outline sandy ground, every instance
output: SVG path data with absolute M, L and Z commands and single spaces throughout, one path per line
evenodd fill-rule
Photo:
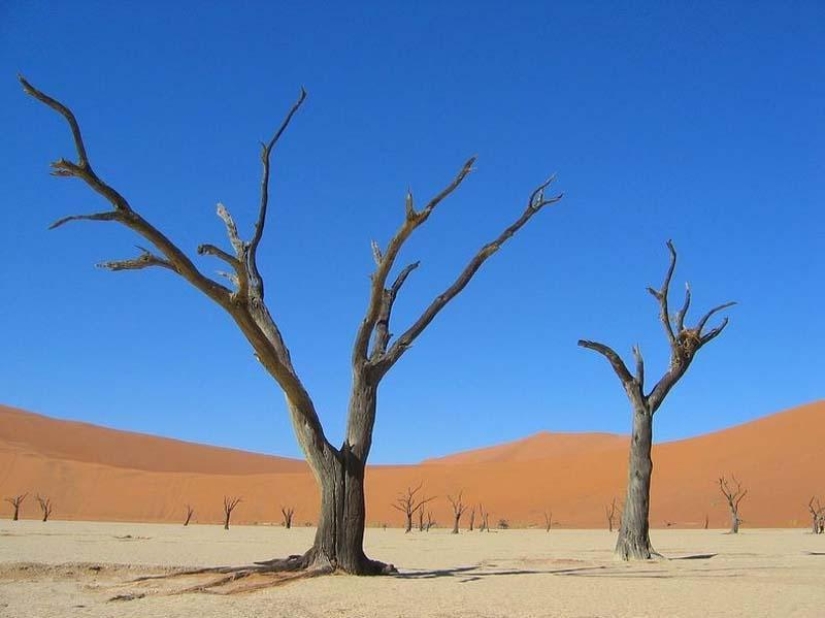
M 264 526 L 237 526 L 226 532 L 219 526 L 148 524 L 10 521 L 0 521 L 0 616 L 10 618 L 72 616 L 84 617 L 265 616 L 287 617 L 346 616 L 402 617 L 533 616 L 589 618 L 620 617 L 813 617 L 825 615 L 825 538 L 803 530 L 747 530 L 735 537 L 718 530 L 653 530 L 652 543 L 670 560 L 630 565 L 613 561 L 611 550 L 616 533 L 574 530 L 512 530 L 454 535 L 442 530 L 404 535 L 399 529 L 369 529 L 365 543 L 370 556 L 397 564 L 399 576 L 375 578 L 329 576 L 289 582 L 276 587 L 233 595 L 179 592 L 194 582 L 186 576 L 135 582 L 142 575 L 164 575 L 171 566 L 241 565 L 269 557 L 300 553 L 310 545 L 314 532 L 312 528 L 286 529 Z

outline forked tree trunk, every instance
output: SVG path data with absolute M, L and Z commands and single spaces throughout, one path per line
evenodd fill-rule
M 653 416 L 642 407 L 635 407 L 633 415 L 633 425 L 630 449 L 627 489 L 624 508 L 621 518 L 620 529 L 615 551 L 616 555 L 624 560 L 635 559 L 648 560 L 654 554 L 649 537 L 649 501 L 653 464 L 651 456 L 652 442 L 652 426 Z

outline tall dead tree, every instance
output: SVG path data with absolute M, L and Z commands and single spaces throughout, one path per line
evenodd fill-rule
M 11 504 L 13 508 L 13 514 L 12 521 L 19 521 L 19 514 L 20 508 L 28 493 L 17 495 L 10 498 L 5 498 L 5 501 Z
M 714 307 L 702 316 L 693 327 L 686 326 L 685 321 L 691 302 L 691 288 L 686 284 L 685 297 L 679 310 L 674 314 L 670 313 L 669 302 L 670 285 L 678 256 L 671 240 L 666 244 L 670 254 L 670 263 L 660 289 L 648 288 L 648 292 L 655 298 L 659 306 L 659 317 L 670 347 L 670 362 L 667 370 L 650 391 L 645 395 L 645 366 L 641 350 L 634 345 L 635 374 L 631 374 L 621 357 L 607 345 L 587 340 L 579 340 L 578 345 L 597 352 L 606 358 L 619 378 L 632 406 L 632 429 L 625 505 L 615 552 L 622 560 L 649 559 L 654 554 L 649 537 L 649 515 L 650 489 L 653 467 L 651 455 L 653 435 L 653 417 L 670 391 L 686 373 L 698 351 L 722 332 L 728 324 L 728 317 L 723 318 L 719 325 L 705 332 L 708 321 L 717 313 L 735 304 L 728 302 Z
M 423 507 L 423 505 L 433 500 L 435 497 L 424 497 L 418 498 L 417 495 L 423 486 L 423 482 L 415 487 L 408 487 L 406 493 L 400 494 L 392 505 L 397 510 L 401 511 L 405 516 L 405 533 L 409 533 L 412 529 L 412 520 L 414 513 Z M 419 529 L 423 529 L 423 510 L 419 517 Z
M 230 525 L 230 521 L 231 515 L 233 511 L 242 500 L 240 497 L 232 497 L 224 496 L 223 502 L 225 519 L 224 517 L 224 529 L 229 531 Z
M 725 476 L 720 477 L 718 482 L 720 489 L 727 501 L 731 516 L 731 529 L 730 531 L 733 535 L 738 533 L 742 521 L 739 515 L 739 505 L 742 500 L 748 493 L 748 489 L 742 489 L 741 483 L 732 474 L 730 482 Z
M 185 506 L 186 512 L 185 520 L 183 524 L 184 526 L 188 526 L 194 514 L 194 509 L 190 504 L 186 504 Z
M 813 534 L 821 534 L 825 529 L 825 509 L 821 504 L 819 499 L 814 496 L 810 500 L 808 504 L 808 509 L 812 516 L 812 530 Z
M 321 500 L 319 519 L 314 544 L 304 555 L 265 563 L 269 570 L 340 570 L 355 574 L 376 574 L 394 572 L 394 566 L 368 559 L 363 550 L 365 523 L 364 474 L 371 447 L 379 386 L 381 381 L 446 305 L 459 295 L 488 258 L 493 255 L 543 208 L 559 201 L 562 195 L 544 195 L 554 178 L 544 181 L 530 195 L 523 213 L 473 256 L 453 282 L 434 298 L 415 321 L 394 338 L 391 329 L 392 312 L 399 291 L 419 262 L 414 262 L 396 270 L 396 260 L 404 244 L 446 198 L 455 192 L 474 168 L 475 156 L 464 163 L 456 177 L 420 208 L 416 208 L 412 192 L 406 194 L 402 223 L 384 247 L 371 243 L 376 266 L 370 278 L 368 305 L 356 333 L 351 358 L 351 387 L 344 441 L 338 449 L 328 440 L 313 401 L 300 378 L 281 331 L 266 304 L 264 281 L 258 267 L 258 256 L 269 209 L 270 155 L 305 99 L 306 91 L 302 91 L 272 138 L 261 146 L 262 173 L 257 217 L 250 240 L 244 241 L 228 208 L 219 203 L 217 213 L 225 225 L 231 247 L 229 251 L 208 243 L 199 245 L 198 254 L 215 258 L 228 267 L 227 284 L 208 277 L 177 244 L 134 209 L 125 196 L 101 178 L 93 168 L 77 119 L 69 108 L 19 77 L 25 92 L 61 115 L 70 126 L 77 160 L 59 159 L 52 164 L 53 175 L 77 178 L 111 204 L 111 210 L 63 217 L 50 226 L 56 228 L 73 221 L 115 222 L 135 232 L 151 245 L 134 258 L 105 262 L 99 266 L 114 271 L 128 271 L 156 267 L 175 273 L 226 311 L 250 344 L 257 359 L 284 392 L 289 416 L 301 448 L 319 486 Z
M 464 504 L 462 499 L 463 495 L 463 489 L 455 497 L 448 495 L 447 497 L 453 509 L 454 523 L 452 531 L 452 534 L 459 534 L 459 526 L 461 517 L 468 507 Z
M 614 497 L 610 505 L 605 507 L 605 512 L 608 523 L 609 532 L 613 532 L 615 522 L 616 512 L 616 500 Z
M 42 522 L 47 522 L 52 512 L 53 508 L 51 499 L 46 497 L 41 496 L 37 493 L 36 499 L 41 509 L 42 515 Z
M 281 511 L 283 518 L 283 526 L 287 529 L 291 529 L 295 510 L 293 507 L 281 507 Z
M 489 533 L 490 532 L 489 523 L 489 517 L 490 513 L 484 509 L 483 504 L 479 503 L 479 513 L 481 521 L 479 528 L 479 532 L 484 532 L 485 530 Z
M 476 512 L 476 508 L 472 507 L 470 510 L 468 525 L 468 531 L 471 532 L 474 530 L 475 518 Z
M 543 511 L 545 531 L 547 532 L 551 531 L 553 523 L 553 515 L 552 510 L 548 511 Z

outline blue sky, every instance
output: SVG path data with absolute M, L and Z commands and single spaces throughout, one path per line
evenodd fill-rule
M 63 215 L 99 210 L 105 205 L 78 182 L 48 176 L 49 161 L 73 154 L 69 132 L 56 115 L 22 94 L 15 77 L 18 72 L 75 109 L 96 171 L 130 199 L 134 207 L 190 252 L 201 242 L 226 242 L 214 204 L 224 202 L 248 234 L 256 212 L 259 141 L 269 137 L 303 84 L 310 95 L 274 155 L 273 209 L 260 254 L 270 304 L 332 440 L 340 443 L 348 394 L 350 346 L 366 305 L 372 238 L 384 244 L 401 221 L 408 186 L 421 203 L 448 183 L 469 155 L 479 155 L 476 171 L 407 246 L 400 262 L 423 260 L 397 301 L 396 333 L 449 284 L 471 254 L 520 213 L 532 188 L 554 171 L 565 201 L 538 216 L 484 268 L 391 372 L 381 387 L 373 463 L 405 462 L 522 437 L 541 430 L 629 432 L 629 408 L 619 383 L 603 358 L 575 346 L 579 337 L 601 340 L 627 356 L 636 342 L 646 354 L 650 382 L 666 367 L 666 344 L 647 285 L 660 285 L 668 257 L 664 242 L 672 237 L 681 255 L 673 290 L 690 280 L 697 311 L 728 300 L 738 300 L 725 335 L 705 348 L 657 415 L 657 440 L 671 440 L 718 429 L 823 397 L 822 247 L 825 191 L 825 8 L 821 2 L 319 3 L 58 3 L 11 1 L 0 5 L 0 102 L 4 139 L 0 324 L 4 331 L 0 402 L 53 416 L 273 454 L 299 455 L 280 393 L 226 315 L 168 272 L 110 273 L 93 268 L 100 261 L 133 256 L 138 239 L 111 224 L 79 223 L 49 233 L 47 225 Z M 209 273 L 220 268 L 209 260 L 197 262 Z

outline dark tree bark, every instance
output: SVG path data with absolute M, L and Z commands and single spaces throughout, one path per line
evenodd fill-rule
M 186 507 L 186 513 L 185 520 L 183 525 L 188 526 L 194 514 L 194 509 L 190 504 L 186 504 L 185 509 Z
M 431 528 L 434 524 L 435 523 L 433 519 L 432 514 L 429 510 L 426 515 L 425 530 L 427 532 L 429 532 Z
M 41 509 L 42 515 L 42 522 L 47 522 L 53 510 L 53 506 L 50 498 L 43 497 L 38 494 L 36 497 L 36 499 Z
M 544 524 L 546 532 L 550 532 L 552 528 L 553 522 L 553 515 L 552 511 L 544 511 L 543 515 L 544 517 Z
M 704 528 L 706 530 L 708 529 L 709 523 L 709 518 L 707 514 L 705 516 L 703 529 Z
M 454 519 L 454 523 L 452 531 L 452 534 L 459 534 L 459 528 L 460 520 L 467 507 L 462 501 L 463 491 L 459 491 L 456 497 L 447 495 L 448 500 L 452 506 Z
M 739 515 L 739 505 L 742 500 L 748 493 L 748 489 L 742 489 L 741 484 L 732 474 L 730 483 L 724 476 L 719 478 L 719 482 L 720 490 L 726 498 L 731 515 L 731 528 L 730 532 L 737 535 L 742 521 Z
M 594 341 L 580 340 L 577 345 L 596 351 L 606 358 L 619 378 L 630 401 L 633 412 L 632 430 L 625 504 L 615 553 L 624 560 L 650 559 L 654 554 L 649 538 L 649 511 L 650 489 L 653 467 L 651 454 L 653 430 L 653 417 L 670 391 L 687 371 L 698 351 L 722 332 L 728 324 L 728 317 L 723 318 L 719 325 L 705 332 L 706 323 L 717 313 L 735 304 L 728 302 L 712 308 L 699 319 L 694 327 L 684 326 L 691 299 L 691 290 L 687 285 L 683 304 L 676 314 L 671 314 L 669 307 L 670 284 L 678 256 L 672 242 L 668 240 L 667 245 L 671 258 L 662 286 L 658 289 L 648 288 L 649 293 L 656 299 L 659 306 L 659 319 L 664 328 L 670 348 L 670 361 L 668 369 L 648 394 L 645 394 L 645 368 L 642 353 L 638 346 L 634 346 L 635 374 L 631 374 L 624 362 L 612 348 Z
M 474 530 L 474 527 L 476 511 L 475 507 L 472 507 L 470 511 L 468 525 L 468 531 L 471 532 Z
M 241 501 L 242 501 L 240 497 L 229 497 L 225 496 L 223 500 L 225 518 L 224 521 L 224 529 L 229 531 L 230 527 L 230 521 L 231 515 L 233 511 Z
M 363 552 L 365 517 L 364 494 L 364 472 L 370 451 L 377 404 L 378 387 L 382 379 L 446 305 L 460 294 L 484 263 L 544 207 L 558 202 L 562 195 L 544 196 L 554 177 L 542 183 L 530 195 L 523 213 L 472 257 L 461 272 L 396 339 L 390 329 L 393 306 L 400 288 L 419 263 L 415 262 L 400 269 L 393 281 L 390 277 L 403 244 L 462 183 L 471 172 L 476 158 L 470 158 L 451 182 L 420 209 L 415 208 L 412 192 L 406 194 L 405 215 L 398 229 L 383 249 L 375 241 L 372 245 L 376 266 L 372 274 L 366 312 L 357 330 L 351 358 L 352 385 L 344 441 L 338 449 L 328 441 L 313 402 L 291 360 L 289 349 L 266 304 L 264 282 L 258 268 L 257 257 L 269 210 L 270 154 L 307 96 L 303 90 L 274 135 L 261 149 L 262 172 L 257 220 L 250 241 L 243 240 L 229 211 L 220 203 L 216 211 L 226 227 L 231 250 L 227 251 L 212 244 L 200 244 L 197 253 L 218 259 L 228 267 L 225 284 L 206 276 L 184 251 L 134 209 L 126 198 L 99 176 L 93 168 L 77 121 L 71 109 L 19 78 L 25 92 L 61 115 L 70 127 L 76 151 L 76 162 L 61 158 L 52 164 L 53 175 L 78 178 L 110 203 L 112 210 L 64 217 L 53 224 L 52 229 L 76 220 L 116 222 L 139 234 L 151 247 L 133 258 L 102 263 L 101 267 L 116 271 L 159 267 L 177 274 L 226 311 L 249 342 L 257 359 L 285 394 L 288 412 L 302 451 L 319 485 L 321 500 L 319 520 L 314 545 L 300 558 L 267 561 L 260 566 L 274 570 L 285 569 L 341 570 L 352 574 L 372 574 L 392 572 L 394 567 L 368 559 Z
M 13 514 L 12 521 L 19 521 L 19 514 L 20 508 L 28 493 L 23 494 L 19 495 L 9 498 L 5 498 L 5 501 L 11 504 L 13 508 Z
M 294 507 L 282 507 L 281 511 L 283 518 L 283 526 L 287 529 L 291 529 L 294 515 Z
M 401 511 L 405 516 L 405 533 L 409 533 L 412 529 L 412 519 L 414 514 L 419 510 L 419 530 L 423 530 L 423 505 L 434 499 L 434 497 L 427 497 L 417 498 L 417 494 L 423 488 L 423 482 L 415 487 L 408 487 L 406 493 L 400 495 L 392 505 L 397 510 Z

